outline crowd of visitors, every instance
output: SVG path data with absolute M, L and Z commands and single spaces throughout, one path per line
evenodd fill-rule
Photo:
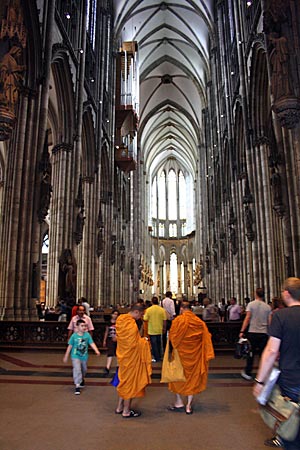
M 297 402 L 300 395 L 300 278 L 289 278 L 283 284 L 282 299 L 275 297 L 269 305 L 265 300 L 265 294 L 262 288 L 256 289 L 254 300 L 245 299 L 242 307 L 233 296 L 227 303 L 223 297 L 217 306 L 207 296 L 200 302 L 183 301 L 179 304 L 173 300 L 171 292 L 167 292 L 160 305 L 158 297 L 154 296 L 150 302 L 139 299 L 137 303 L 132 305 L 129 312 L 121 314 L 117 309 L 112 311 L 109 323 L 106 326 L 103 345 L 107 350 L 107 361 L 104 374 L 109 375 L 113 357 L 117 356 L 117 390 L 119 398 L 115 412 L 125 418 L 137 418 L 142 412 L 132 408 L 132 399 L 145 396 L 145 387 L 151 383 L 152 364 L 162 360 L 167 342 L 171 349 L 177 350 L 184 372 L 184 380 L 169 382 L 168 389 L 175 394 L 175 402 L 166 409 L 173 412 L 184 412 L 189 415 L 193 413 L 192 403 L 194 396 L 204 390 L 207 384 L 209 360 L 215 357 L 210 333 L 205 322 L 219 321 L 241 322 L 239 338 L 247 337 L 252 349 L 247 359 L 245 368 L 241 373 L 242 378 L 255 383 L 253 393 L 256 398 L 259 394 L 276 359 L 281 370 L 278 382 L 282 394 Z M 87 370 L 88 345 L 92 347 L 97 355 L 100 353 L 92 338 L 93 325 L 83 301 L 79 301 L 68 326 L 69 336 L 68 346 L 64 358 L 65 363 L 71 354 L 73 369 L 73 376 L 76 394 L 80 394 L 80 390 L 85 384 L 84 378 Z M 294 442 L 286 441 L 277 435 L 265 441 L 265 445 L 272 447 L 283 447 L 288 450 L 300 449 L 300 429 Z M 255 355 L 261 356 L 259 369 L 255 379 L 252 370 Z

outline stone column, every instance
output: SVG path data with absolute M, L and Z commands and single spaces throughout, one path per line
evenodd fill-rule
M 189 298 L 187 279 L 188 273 L 187 275 L 188 264 L 186 263 L 184 263 L 184 283 L 183 290 L 184 292 L 188 297 Z
M 160 267 L 160 285 L 159 292 L 163 299 L 165 293 L 164 288 L 164 281 L 165 283 L 164 276 L 164 266 L 163 262 L 162 262 L 159 267 Z
M 33 118 L 35 101 L 28 91 L 24 91 L 20 102 L 18 115 L 19 119 L 16 132 L 12 138 L 8 150 L 7 167 L 4 184 L 4 190 L 2 210 L 3 214 L 2 223 L 0 265 L 0 301 L 2 318 L 9 320 L 21 320 L 29 318 L 29 309 L 33 312 L 35 305 L 30 305 L 32 276 L 31 245 L 32 230 L 34 218 L 34 192 L 36 149 L 34 145 L 36 137 Z
M 52 166 L 52 184 L 53 188 L 51 204 L 51 213 L 49 229 L 49 241 L 48 270 L 47 277 L 48 281 L 47 288 L 47 298 L 51 304 L 56 301 L 58 294 L 59 262 L 58 262 L 62 251 L 67 248 L 72 249 L 73 241 L 73 236 L 74 198 L 70 198 L 71 194 L 75 190 L 71 188 L 73 184 L 72 163 L 72 144 L 62 143 L 56 145 L 52 150 L 52 156 L 51 160 Z
M 95 256 L 95 251 L 96 247 L 95 236 L 96 218 L 97 210 L 94 197 L 94 187 L 95 189 L 94 177 L 83 177 L 84 212 L 85 219 L 84 224 L 82 241 L 78 246 L 78 250 L 80 250 L 80 257 L 81 263 L 80 270 L 78 266 L 78 288 L 77 297 L 83 296 L 87 299 L 91 306 L 94 306 L 95 296 L 96 298 L 95 279 L 93 260 Z
M 107 204 L 104 205 L 103 217 L 105 226 L 104 231 L 104 241 L 105 241 L 103 253 L 101 257 L 101 266 L 99 267 L 100 273 L 100 286 L 102 295 L 101 296 L 101 304 L 106 305 L 110 305 L 111 289 L 110 283 L 111 279 L 111 266 L 110 262 L 111 240 L 111 196 L 110 196 Z

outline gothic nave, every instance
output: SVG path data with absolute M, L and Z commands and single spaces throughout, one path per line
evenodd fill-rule
M 263 286 L 269 299 L 280 293 L 281 282 L 288 276 L 299 276 L 300 260 L 299 238 L 300 234 L 300 4 L 294 0 L 143 0 L 2 0 L 0 7 L 0 313 L 2 320 L 24 321 L 37 319 L 36 303 L 42 301 L 53 307 L 60 299 L 71 305 L 80 297 L 86 297 L 92 307 L 130 303 L 141 296 L 146 300 L 170 290 L 179 298 L 197 299 L 199 294 L 206 293 L 215 301 L 233 296 L 241 303 L 259 286 Z

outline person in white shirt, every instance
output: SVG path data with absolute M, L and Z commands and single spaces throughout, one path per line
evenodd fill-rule
M 228 320 L 231 321 L 237 321 L 241 319 L 242 308 L 241 306 L 237 304 L 235 296 L 230 299 L 230 305 L 227 310 L 228 312 Z
M 176 315 L 175 310 L 175 306 L 174 302 L 172 298 L 172 293 L 171 291 L 167 291 L 165 295 L 165 298 L 162 300 L 161 305 L 164 309 L 166 311 L 167 317 L 166 330 L 163 334 L 163 350 L 165 350 L 167 339 L 167 334 L 171 327 L 172 321 L 175 317 Z
M 90 318 L 90 304 L 88 302 L 86 298 L 82 297 L 81 299 L 82 301 L 82 305 L 85 307 L 86 313 Z

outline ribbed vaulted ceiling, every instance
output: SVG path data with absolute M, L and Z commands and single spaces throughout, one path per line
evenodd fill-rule
M 188 0 L 156 2 L 152 0 L 132 1 L 115 0 L 115 36 L 121 41 L 137 41 L 139 54 L 140 98 L 139 142 L 142 150 L 145 169 L 150 177 L 170 156 L 175 157 L 191 175 L 195 176 L 198 147 L 201 141 L 201 111 L 206 105 L 206 84 L 210 79 L 208 48 L 214 44 L 214 31 L 212 15 L 213 0 Z

